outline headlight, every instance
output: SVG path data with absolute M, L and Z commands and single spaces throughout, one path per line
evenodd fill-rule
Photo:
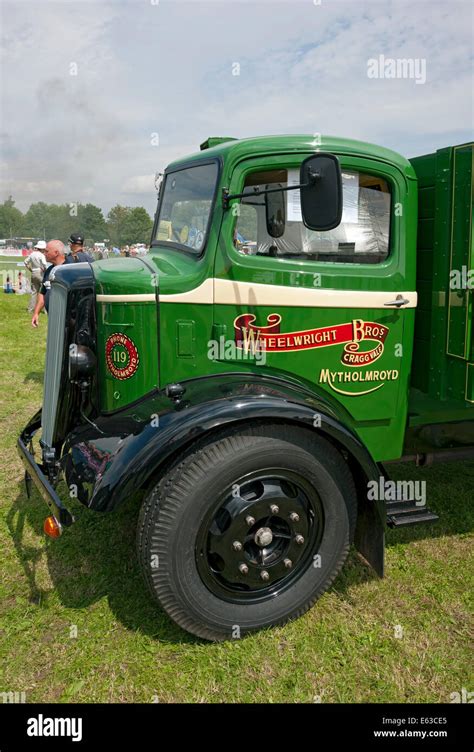
M 81 378 L 86 378 L 96 370 L 96 359 L 95 355 L 91 349 L 83 345 L 71 344 L 69 348 L 69 367 L 68 365 L 69 380 L 74 382 Z

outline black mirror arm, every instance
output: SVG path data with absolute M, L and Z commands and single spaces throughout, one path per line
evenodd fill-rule
M 317 173 L 313 173 L 310 177 L 310 182 L 280 188 L 270 189 L 262 189 L 254 188 L 252 193 L 249 192 L 237 194 L 230 194 L 227 188 L 222 188 L 222 193 L 223 209 L 225 210 L 229 208 L 229 203 L 231 200 L 253 196 L 262 195 L 270 193 L 280 193 L 303 188 L 310 185 L 321 177 L 319 170 Z

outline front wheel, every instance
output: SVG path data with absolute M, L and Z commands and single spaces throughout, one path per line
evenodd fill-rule
M 188 455 L 172 467 L 148 495 L 141 509 L 138 530 L 138 552 L 144 574 L 153 594 L 174 621 L 187 631 L 209 640 L 224 640 L 285 622 L 303 614 L 330 585 L 340 570 L 347 556 L 357 510 L 356 494 L 352 476 L 342 456 L 330 443 L 307 430 L 291 426 L 262 425 L 257 427 L 228 429 L 195 445 Z

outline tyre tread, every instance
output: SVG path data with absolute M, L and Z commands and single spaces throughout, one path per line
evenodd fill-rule
M 157 599 L 168 614 L 182 628 L 206 640 L 219 641 L 229 638 L 229 634 L 206 626 L 194 619 L 192 615 L 181 606 L 168 580 L 161 576 L 154 579 L 149 563 L 151 546 L 159 552 L 160 547 L 167 538 L 180 507 L 182 495 L 195 485 L 207 471 L 231 454 L 236 453 L 263 438 L 267 438 L 274 428 L 280 435 L 272 438 L 283 438 L 287 443 L 293 432 L 298 445 L 304 449 L 305 439 L 310 444 L 319 443 L 324 450 L 327 458 L 337 472 L 337 482 L 343 489 L 349 517 L 350 529 L 354 530 L 357 512 L 356 492 L 353 477 L 347 464 L 334 446 L 318 435 L 306 429 L 301 430 L 296 427 L 284 427 L 284 434 L 280 424 L 264 424 L 248 428 L 234 427 L 223 431 L 212 437 L 212 443 L 205 437 L 192 445 L 184 455 L 176 460 L 144 500 L 139 515 L 137 529 L 137 553 L 145 581 L 152 596 Z M 347 538 L 336 564 L 308 601 L 304 603 L 298 611 L 271 623 L 275 626 L 280 626 L 303 615 L 332 584 L 342 569 L 350 548 L 350 538 Z M 159 526 L 155 525 L 159 515 Z M 246 629 L 244 634 L 254 630 Z

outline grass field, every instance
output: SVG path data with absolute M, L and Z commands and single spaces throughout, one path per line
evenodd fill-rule
M 212 644 L 199 641 L 176 627 L 148 596 L 140 576 L 135 555 L 134 534 L 138 509 L 128 506 L 109 516 L 89 512 L 78 503 L 73 504 L 77 522 L 58 542 L 45 539 L 41 526 L 47 510 L 36 491 L 28 501 L 23 486 L 23 470 L 15 448 L 17 434 L 41 403 L 47 316 L 41 317 L 39 330 L 32 330 L 26 310 L 27 296 L 0 295 L 1 534 L 0 637 L 0 691 L 26 692 L 26 702 L 364 702 L 450 702 L 450 693 L 474 689 L 469 671 L 471 626 L 468 592 L 472 583 L 472 507 L 474 483 L 474 463 L 460 463 L 420 469 L 400 465 L 392 475 L 403 479 L 426 479 L 429 506 L 441 516 L 434 525 L 387 532 L 386 579 L 378 580 L 353 552 L 334 586 L 303 618 L 286 626 L 229 643 Z
M 5 265 L 10 265 L 8 264 L 14 265 L 22 263 L 25 259 L 21 256 L 11 256 L 5 255 L 0 253 L 0 263 L 2 267 Z
M 13 257 L 5 256 L 0 254 L 0 270 L 9 272 L 16 271 L 26 271 L 26 267 L 24 265 L 24 259 L 21 257 Z

